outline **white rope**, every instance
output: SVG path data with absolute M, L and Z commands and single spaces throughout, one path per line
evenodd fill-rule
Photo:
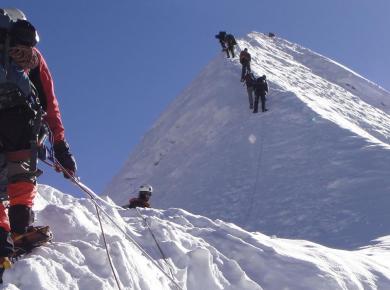
M 168 267 L 170 273 L 172 277 L 174 277 L 173 270 L 172 272 L 171 266 L 167 258 L 158 242 L 158 241 L 151 228 L 147 220 L 140 212 L 138 208 L 135 208 L 135 209 L 137 213 L 144 221 L 155 243 L 163 259 Z
M 136 246 L 153 264 L 171 281 L 178 289 L 183 290 L 183 288 L 179 285 L 177 281 L 168 275 L 160 265 L 155 261 L 154 260 L 138 243 L 138 242 L 133 239 L 128 233 L 121 228 L 105 210 L 97 203 L 95 199 L 91 199 L 91 200 L 100 210 L 120 231 L 124 234 L 126 238 Z M 92 191 L 82 183 L 74 179 L 78 182 L 75 183 L 84 191 L 89 195 L 91 195 Z
M 267 129 L 265 124 L 266 122 L 266 118 L 262 118 L 264 119 L 261 126 L 260 147 L 258 153 L 258 157 L 256 163 L 256 177 L 255 181 L 254 188 L 251 195 L 249 200 L 250 202 L 249 210 L 247 212 L 246 219 L 244 220 L 248 220 L 252 213 L 254 204 L 254 200 L 257 190 L 259 182 L 260 176 L 259 178 L 262 161 L 263 152 L 265 136 L 266 136 L 266 131 Z
M 108 259 L 113 275 L 118 287 L 118 289 L 122 289 L 113 264 L 111 256 L 109 252 L 108 245 L 106 239 L 104 230 L 102 222 L 100 216 L 99 210 L 95 203 L 95 207 L 99 223 L 102 235 L 103 241 Z
M 61 171 L 67 175 L 73 183 L 86 193 L 90 198 L 90 199 L 94 204 L 113 224 L 118 229 L 124 234 L 126 238 L 138 248 L 157 268 L 180 290 L 184 290 L 183 289 L 174 278 L 170 277 L 160 265 L 138 244 L 138 242 L 133 239 L 126 231 L 122 229 L 112 217 L 98 204 L 95 197 L 98 197 L 96 193 L 93 192 L 90 188 L 85 185 L 77 178 L 69 173 L 56 159 L 55 164 L 51 164 L 47 162 L 44 162 L 52 167 L 57 166 L 61 169 Z M 112 206 L 108 204 L 103 200 L 99 198 L 97 199 L 104 201 L 108 206 Z

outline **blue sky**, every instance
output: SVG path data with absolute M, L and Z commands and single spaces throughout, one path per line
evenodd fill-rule
M 389 58 L 390 40 L 388 36 L 390 1 L 334 0 L 322 1 L 304 0 L 290 1 L 286 0 L 262 1 L 199 0 L 195 1 L 171 0 L 115 1 L 27 1 L 7 0 L 2 2 L 3 7 L 17 7 L 23 10 L 39 31 L 41 39 L 39 47 L 44 54 L 52 72 L 66 130 L 66 135 L 79 166 L 79 174 L 82 180 L 98 192 L 102 191 L 113 175 L 117 173 L 134 147 L 170 102 L 183 90 L 208 62 L 220 52 L 220 48 L 214 36 L 219 30 L 225 30 L 239 37 L 252 31 L 267 32 L 271 31 L 284 38 L 302 45 L 342 63 L 385 88 L 390 90 Z M 49 184 L 63 191 L 78 194 L 78 190 L 48 168 L 43 167 L 45 174 L 39 182 Z

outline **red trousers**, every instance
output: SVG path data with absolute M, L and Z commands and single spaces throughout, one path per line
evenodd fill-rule
M 34 198 L 36 194 L 36 173 L 31 171 L 31 141 L 34 137 L 31 122 L 34 116 L 32 112 L 29 108 L 23 106 L 4 110 L 0 110 L 0 153 L 5 155 L 5 160 L 6 164 L 5 169 L 7 172 L 7 195 L 8 193 L 11 208 L 14 206 L 26 206 L 28 209 L 32 207 Z M 0 205 L 0 227 L 7 231 L 10 231 L 10 224 L 6 210 L 3 205 Z M 16 218 L 18 218 L 19 212 L 17 212 Z M 28 219 L 23 217 L 27 222 Z M 23 225 L 25 222 L 21 222 Z M 12 219 L 11 224 L 13 223 Z
M 7 192 L 9 199 L 9 206 L 20 205 L 24 205 L 31 208 L 37 191 L 35 179 L 36 179 L 35 174 L 29 171 L 30 159 L 30 150 L 22 150 L 24 151 L 13 152 L 10 154 L 6 154 L 6 160 L 7 164 L 6 169 L 8 170 L 7 179 L 8 177 Z M 10 223 L 8 218 L 7 211 L 3 204 L 0 204 L 0 226 L 7 231 L 10 231 Z

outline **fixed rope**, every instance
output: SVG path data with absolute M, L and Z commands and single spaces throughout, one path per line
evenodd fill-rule
M 256 160 L 256 176 L 255 181 L 254 188 L 249 200 L 250 202 L 249 210 L 247 211 L 246 220 L 248 221 L 252 213 L 254 204 L 254 200 L 257 190 L 259 182 L 260 176 L 259 178 L 263 154 L 264 142 L 266 134 L 265 132 L 266 128 L 265 123 L 266 118 L 264 118 L 264 119 L 261 126 L 260 147 L 258 152 L 258 156 Z
M 94 202 L 93 202 L 95 207 L 96 213 L 101 231 L 102 235 L 103 242 L 107 256 L 111 270 L 118 288 L 120 290 L 122 289 L 113 264 L 111 256 L 109 252 L 108 246 L 102 222 L 98 205 Z M 55 168 L 56 165 L 50 163 L 44 160 L 43 161 L 44 163 L 53 168 Z M 58 166 L 63 170 L 65 171 L 62 172 L 66 172 L 67 176 L 71 176 L 66 170 L 67 169 L 63 168 L 60 164 Z M 72 179 L 76 179 L 74 176 Z
M 134 239 L 124 230 L 118 224 L 101 206 L 97 203 L 97 194 L 95 193 L 89 188 L 85 185 L 76 177 L 69 173 L 67 169 L 66 169 L 53 157 L 54 162 L 53 164 L 46 161 L 42 161 L 53 168 L 58 168 L 62 172 L 67 175 L 72 182 L 84 192 L 85 192 L 98 210 L 105 215 L 120 232 L 133 244 L 163 273 L 164 277 L 165 276 L 180 290 L 184 289 L 179 285 L 177 281 L 168 274 L 165 271 Z M 100 197 L 99 200 L 103 200 Z M 108 205 L 111 207 L 113 205 Z
M 173 270 L 172 272 L 171 266 L 167 258 L 158 242 L 158 241 L 153 232 L 147 220 L 141 213 L 138 208 L 135 208 L 137 213 L 144 221 L 159 251 L 169 270 L 172 277 L 174 277 Z
M 105 248 L 108 260 L 114 277 L 118 287 L 118 289 L 122 290 L 121 289 L 120 283 L 117 277 L 116 273 L 112 260 L 111 256 L 109 252 L 108 245 L 106 239 L 104 230 L 100 215 L 99 209 L 95 204 L 95 207 L 99 223 L 102 235 L 103 241 Z

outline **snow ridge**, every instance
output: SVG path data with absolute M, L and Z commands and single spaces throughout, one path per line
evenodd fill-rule
M 178 207 L 211 218 L 232 222 L 249 230 L 283 237 L 307 239 L 327 245 L 351 249 L 366 245 L 372 240 L 388 234 L 390 223 L 390 214 L 388 210 L 390 182 L 386 173 L 390 170 L 389 140 L 390 134 L 389 93 L 385 90 L 335 62 L 300 46 L 279 38 L 271 38 L 259 33 L 252 33 L 238 41 L 240 49 L 247 47 L 252 55 L 252 69 L 258 77 L 266 73 L 270 86 L 267 104 L 270 110 L 266 113 L 253 114 L 249 111 L 246 90 L 239 81 L 241 68 L 237 59 L 227 59 L 222 53 L 209 64 L 181 95 L 170 105 L 132 153 L 122 169 L 107 188 L 106 193 L 118 203 L 126 203 L 131 193 L 142 183 L 150 183 L 157 189 L 152 201 L 153 207 L 164 208 Z
M 382 238 L 375 246 L 356 251 L 333 250 L 307 241 L 280 239 L 276 237 L 269 237 L 259 233 L 250 233 L 234 225 L 218 220 L 213 220 L 178 209 L 161 210 L 151 209 L 140 209 L 141 214 L 146 218 L 166 255 L 174 276 L 184 290 L 224 290 L 335 289 L 385 289 L 390 288 L 389 237 Z M 37 215 L 37 224 L 50 224 L 55 238 L 53 243 L 36 249 L 30 254 L 17 261 L 13 268 L 5 272 L 3 289 L 13 290 L 18 289 L 117 289 L 109 268 L 102 241 L 93 203 L 87 199 L 77 199 L 47 186 L 40 186 L 35 208 Z M 122 235 L 107 219 L 102 218 L 110 251 L 122 288 L 138 290 L 176 289 L 163 274 L 130 243 Z M 142 219 L 135 210 L 118 210 L 108 206 L 112 201 L 106 197 L 107 203 L 102 206 L 152 257 L 168 270 L 161 257 L 151 236 Z

